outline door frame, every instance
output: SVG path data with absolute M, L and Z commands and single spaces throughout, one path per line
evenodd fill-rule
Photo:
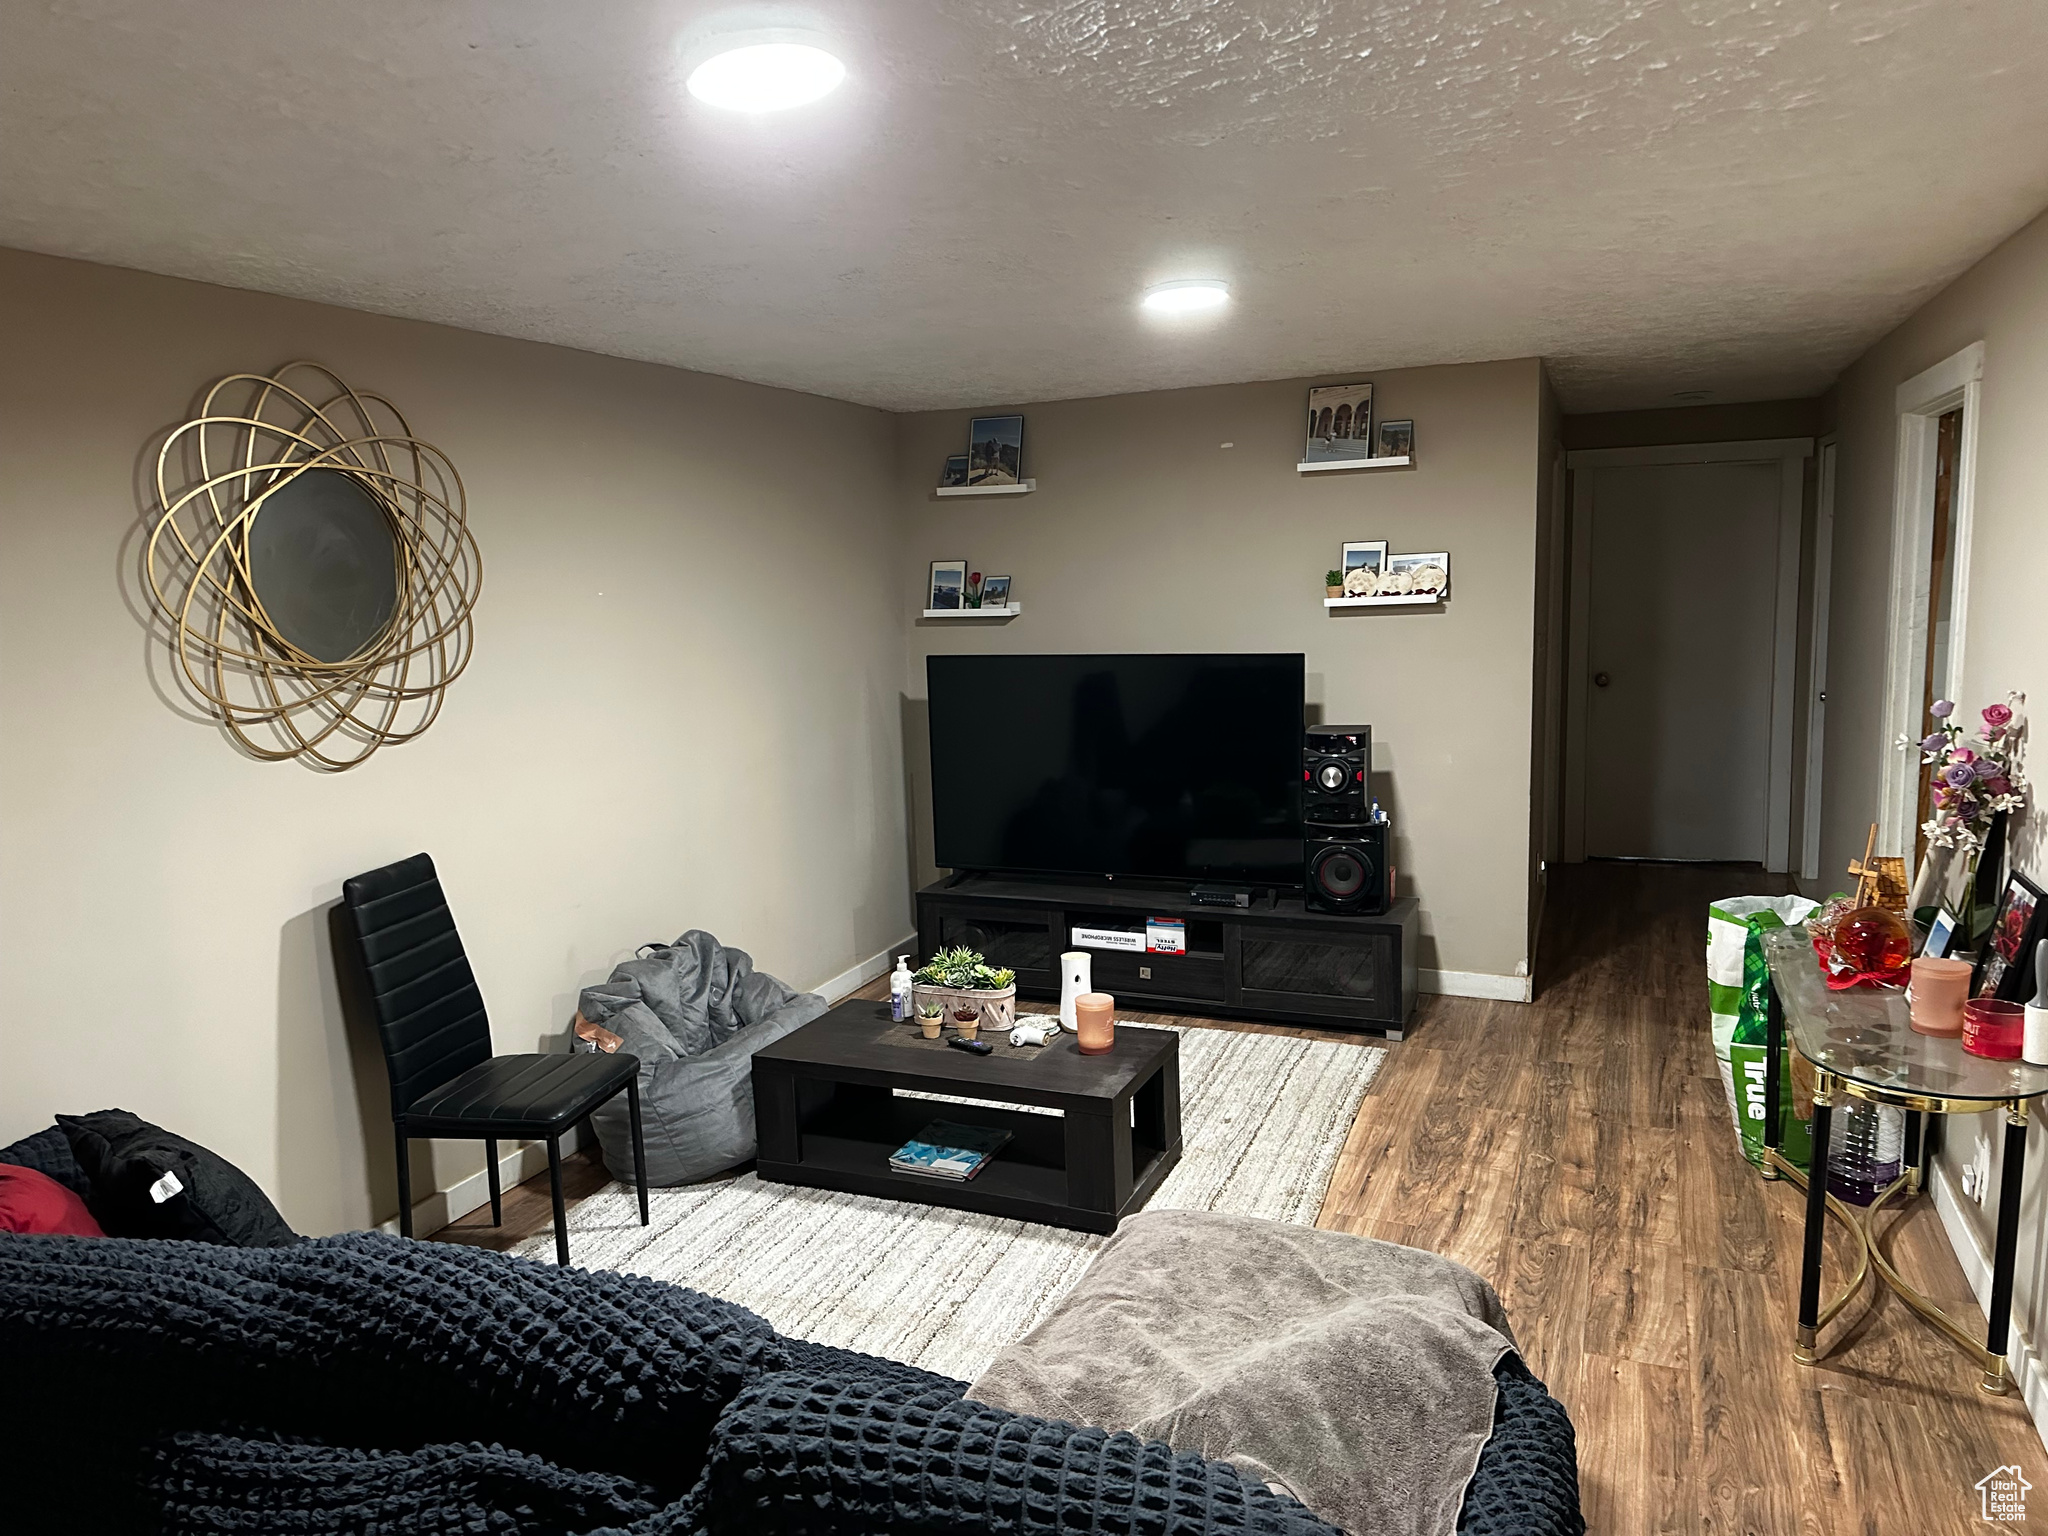
M 1564 859 L 1571 863 L 1585 860 L 1585 734 L 1588 705 L 1591 535 L 1594 508 L 1593 475 L 1583 472 L 1607 467 L 1776 462 L 1781 472 L 1776 546 L 1772 676 L 1764 860 L 1766 869 L 1781 873 L 1789 867 L 1790 825 L 1805 467 L 1814 450 L 1814 439 L 1807 437 L 1665 446 L 1574 450 L 1567 454 L 1567 466 L 1573 473 L 1569 639 L 1565 772 Z
M 1884 718 L 1878 852 L 1912 858 L 1921 764 L 1918 752 L 1909 748 L 1926 734 L 1921 708 L 1928 625 L 1929 580 L 1940 416 L 1960 407 L 1963 412 L 1950 510 L 1954 547 L 1949 663 L 1951 683 L 1963 675 L 1984 344 L 1979 340 L 1898 386 L 1895 393 L 1897 444 L 1886 637 Z
M 1838 436 L 1831 433 L 1820 438 L 1817 452 L 1814 551 L 1811 581 L 1812 607 L 1809 649 L 1806 779 L 1802 823 L 1801 879 L 1815 880 L 1819 877 L 1824 783 L 1823 776 L 1834 521 L 1839 452 Z

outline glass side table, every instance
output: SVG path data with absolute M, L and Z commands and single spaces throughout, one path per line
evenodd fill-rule
M 1892 989 L 1827 990 L 1808 932 L 1802 927 L 1771 930 L 1763 938 L 1771 982 L 1768 1010 L 1764 1177 L 1786 1177 L 1806 1189 L 1804 1245 L 1794 1359 L 1805 1366 L 1817 1363 L 1819 1333 L 1861 1289 L 1873 1267 L 1885 1285 L 1961 1347 L 1982 1369 L 1981 1390 L 1998 1395 L 2012 1390 L 2006 1354 L 2015 1265 L 2029 1101 L 2048 1092 L 2048 1067 L 1981 1058 L 1962 1051 L 1960 1039 L 1923 1036 L 1910 1029 L 1904 992 Z M 1985 1344 L 1901 1277 L 1877 1246 L 1871 1227 L 1894 1196 L 1922 1190 L 1937 1137 L 1934 1116 L 1979 1113 L 2003 1107 L 2006 1129 L 1992 1280 Z M 1906 1111 L 1905 1168 L 1860 1214 L 1825 1190 L 1830 1121 L 1839 1095 Z M 1816 1071 L 1810 1180 L 1778 1152 L 1782 1053 L 1787 1038 Z M 1847 1286 L 1823 1308 L 1820 1299 L 1824 1222 L 1830 1213 L 1844 1223 L 1861 1247 L 1859 1263 Z

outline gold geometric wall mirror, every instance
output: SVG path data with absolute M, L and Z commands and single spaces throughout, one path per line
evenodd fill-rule
M 146 547 L 146 581 L 191 694 L 253 756 L 340 771 L 360 763 L 381 746 L 408 741 L 431 725 L 473 649 L 472 615 L 481 587 L 481 555 L 468 528 L 463 484 L 445 453 L 414 437 L 404 417 L 383 397 L 354 390 L 321 365 L 298 361 L 267 376 L 236 373 L 208 389 L 197 415 L 171 432 L 157 455 L 157 516 Z

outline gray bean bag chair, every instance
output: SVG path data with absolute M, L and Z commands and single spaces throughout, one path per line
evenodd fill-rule
M 828 1004 L 817 994 L 799 994 L 777 979 L 755 971 L 747 953 L 723 946 L 709 933 L 692 929 L 669 946 L 647 945 L 636 958 L 618 965 L 605 983 L 582 990 L 578 1010 L 582 1019 L 622 1038 L 620 1049 L 638 1056 L 647 1180 L 650 1186 L 676 1186 L 733 1168 L 756 1156 L 756 1129 L 751 1086 L 751 1055 L 827 1011 Z M 615 1177 L 631 1183 L 633 1160 L 628 1106 L 617 1095 L 592 1115 L 606 1165 Z M 579 1039 L 579 1051 L 599 1048 Z

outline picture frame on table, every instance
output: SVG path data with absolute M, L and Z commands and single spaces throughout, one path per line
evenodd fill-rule
M 1365 383 L 1311 387 L 1308 393 L 1308 427 L 1304 461 L 1312 463 L 1366 459 L 1373 456 L 1372 413 L 1373 384 Z
M 936 560 L 931 562 L 927 608 L 934 610 L 957 610 L 962 608 L 967 579 L 967 560 Z
M 966 485 L 989 486 L 1019 484 L 1022 478 L 1022 444 L 1024 417 L 1019 414 L 974 418 L 970 424 Z
M 1378 592 L 1380 579 L 1385 569 L 1388 549 L 1387 540 L 1372 541 L 1350 541 L 1343 544 L 1339 570 L 1344 597 L 1374 596 Z
M 2034 985 L 2035 947 L 2042 942 L 2044 925 L 2048 925 L 2048 894 L 2016 869 L 2010 872 L 1972 978 L 1971 995 L 2014 1001 L 2030 1000 Z

